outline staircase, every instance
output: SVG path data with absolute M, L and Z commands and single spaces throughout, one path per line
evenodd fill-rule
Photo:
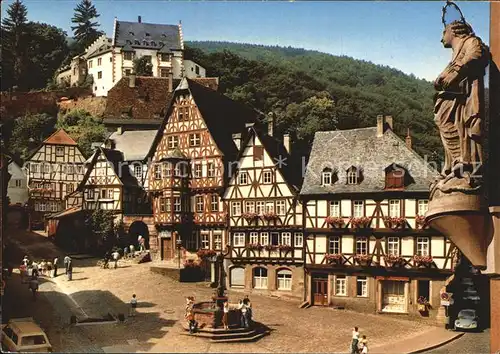
M 229 328 L 228 330 L 221 328 L 200 328 L 194 333 L 190 335 L 188 325 L 182 324 L 183 329 L 188 333 L 182 333 L 180 334 L 193 337 L 204 338 L 217 343 L 231 343 L 252 342 L 256 341 L 269 334 L 270 334 L 270 329 L 256 322 L 253 328 Z

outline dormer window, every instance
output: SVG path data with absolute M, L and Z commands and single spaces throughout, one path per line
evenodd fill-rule
M 159 46 L 164 46 L 164 42 L 160 41 L 159 44 Z
M 361 171 L 357 168 L 353 166 L 347 170 L 347 184 L 350 185 L 355 185 L 360 183 L 361 182 L 361 178 L 360 177 Z
M 402 189 L 411 182 L 409 174 L 404 167 L 395 164 L 393 164 L 385 169 L 385 189 Z
M 331 185 L 333 181 L 333 173 L 331 169 L 327 168 L 325 168 L 322 172 L 322 185 L 325 186 Z
M 140 41 L 138 40 L 134 40 L 134 44 L 136 45 L 140 45 Z
M 134 32 L 131 31 L 130 30 L 129 35 L 134 36 Z
M 150 33 L 146 33 L 148 32 L 145 33 L 146 37 L 150 37 Z

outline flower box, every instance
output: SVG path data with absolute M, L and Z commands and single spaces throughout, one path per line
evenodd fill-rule
M 384 217 L 384 219 L 383 219 L 386 226 L 387 227 L 393 229 L 404 229 L 406 226 L 406 219 L 401 217 Z
M 280 251 L 285 252 L 289 252 L 293 250 L 293 247 L 289 245 L 279 245 L 278 248 Z
M 433 262 L 433 258 L 430 256 L 423 256 L 415 255 L 413 258 L 415 265 L 420 266 L 430 266 Z
M 371 218 L 365 217 L 360 217 L 358 218 L 352 218 L 351 220 L 351 224 L 352 228 L 369 228 L 371 223 Z
M 345 223 L 344 219 L 340 217 L 336 217 L 328 216 L 326 219 L 326 223 L 333 227 L 338 228 L 344 227 Z
M 264 246 L 258 243 L 253 243 L 255 244 L 248 244 L 246 245 L 246 249 L 256 251 L 261 251 L 264 247 Z
M 431 306 L 429 302 L 426 297 L 422 296 L 419 296 L 418 300 L 417 298 L 417 308 L 419 312 L 423 313 L 427 313 Z
M 425 222 L 425 216 L 419 215 L 417 215 L 415 220 L 416 224 L 416 227 L 419 229 L 424 229 L 428 228 L 428 226 Z
M 273 245 L 266 245 L 265 244 L 264 249 L 269 252 L 276 251 L 277 251 L 278 247 L 277 249 L 277 246 Z
M 384 256 L 384 260 L 387 266 L 392 267 L 402 266 L 404 262 L 404 260 L 401 256 L 391 255 L 389 254 Z
M 355 255 L 354 258 L 355 262 L 362 266 L 368 266 L 371 264 L 372 258 L 370 255 Z
M 342 264 L 343 259 L 344 259 L 342 254 L 326 254 L 325 256 L 325 260 L 330 264 Z
M 205 260 L 212 257 L 216 256 L 216 251 L 209 249 L 199 249 L 196 254 L 201 259 Z
M 241 216 L 249 223 L 251 223 L 257 221 L 259 217 L 259 215 L 255 213 L 245 213 Z
M 276 220 L 278 217 L 276 213 L 272 212 L 267 212 L 262 215 L 262 218 L 267 221 L 269 221 Z

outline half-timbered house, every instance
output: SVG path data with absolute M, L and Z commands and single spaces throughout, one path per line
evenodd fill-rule
M 282 142 L 273 137 L 273 121 L 271 117 L 267 133 L 263 132 L 250 123 L 245 134 L 234 134 L 233 138 L 240 151 L 239 156 L 223 198 L 228 208 L 229 223 L 228 227 L 230 250 L 227 269 L 229 286 L 234 289 L 242 288 L 246 290 L 299 298 L 303 297 L 304 281 L 303 250 L 302 207 L 298 197 L 299 185 L 301 178 L 300 169 L 290 156 L 290 137 L 285 135 Z
M 28 179 L 29 197 L 28 201 L 30 213 L 30 219 L 31 225 L 43 225 L 48 214 L 60 212 L 65 209 L 65 200 L 66 196 L 74 191 L 82 180 L 84 175 L 84 166 L 85 158 L 82 153 L 77 144 L 63 129 L 59 129 L 44 141 L 41 146 L 26 160 L 25 165 Z
M 440 305 L 439 295 L 446 279 L 452 273 L 456 248 L 439 233 L 424 226 L 423 217 L 427 209 L 429 185 L 437 174 L 411 147 L 411 136 L 403 142 L 392 130 L 392 117 L 377 116 L 377 127 L 316 133 L 302 188 L 300 193 L 304 204 L 306 292 L 306 300 L 316 305 L 331 305 L 376 312 L 417 313 L 419 303 L 425 298 L 428 302 L 425 308 L 435 315 Z
M 255 112 L 217 92 L 192 80 L 184 78 L 176 89 L 168 105 L 166 116 L 153 143 L 149 156 L 152 160 L 148 173 L 149 191 L 152 195 L 154 219 L 159 233 L 161 255 L 162 259 L 173 259 L 176 255 L 176 241 L 181 240 L 184 247 L 188 250 L 206 249 L 223 250 L 226 241 L 225 237 L 227 216 L 221 197 L 228 180 L 226 165 L 237 157 L 238 150 L 232 139 L 231 134 L 244 131 L 246 122 L 254 122 L 256 118 Z

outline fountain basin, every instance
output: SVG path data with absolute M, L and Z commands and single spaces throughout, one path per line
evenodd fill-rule
M 193 304 L 193 313 L 194 317 L 198 324 L 198 327 L 203 328 L 218 328 L 222 327 L 222 319 L 223 313 L 221 309 L 217 307 L 215 302 L 200 302 Z M 228 319 L 229 327 L 239 327 L 240 325 L 241 311 L 235 308 L 230 307 L 228 315 Z

